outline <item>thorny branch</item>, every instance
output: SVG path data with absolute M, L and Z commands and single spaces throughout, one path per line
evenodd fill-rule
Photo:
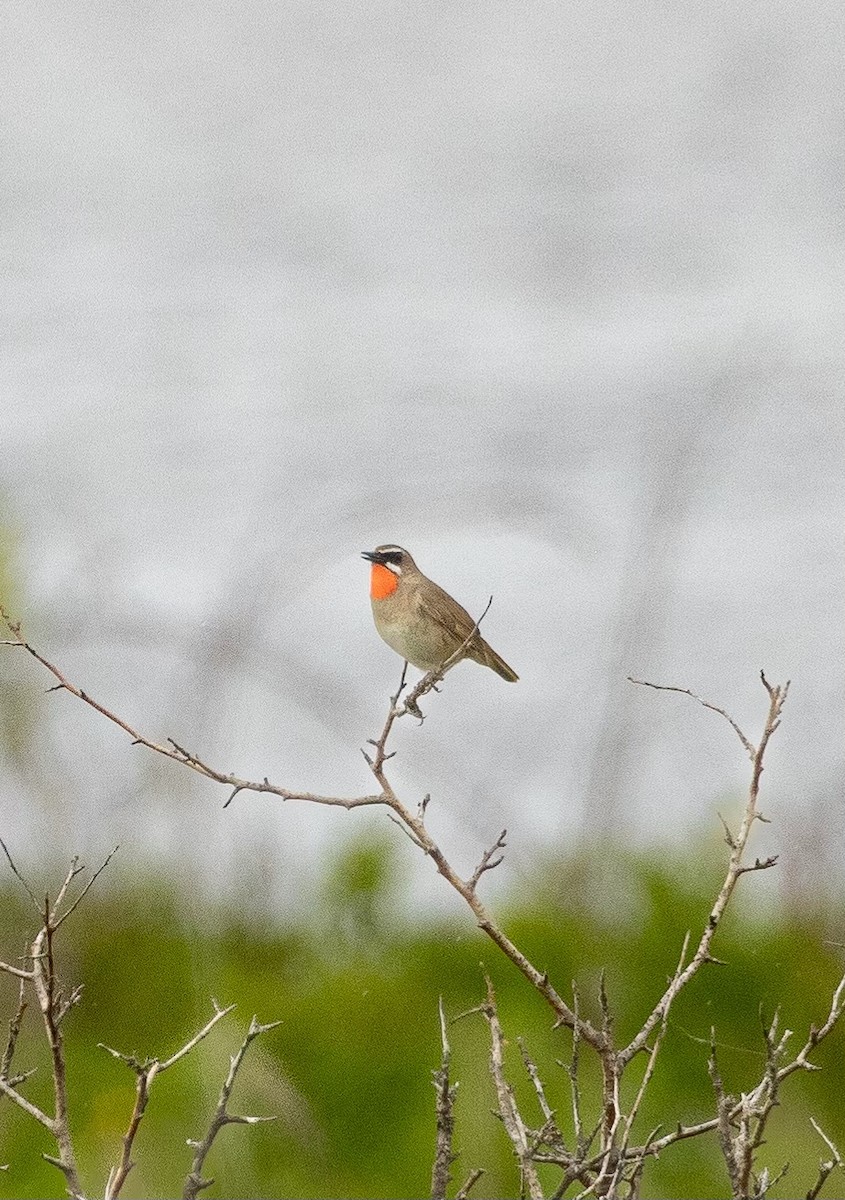
M 717 1119 L 677 1128 L 661 1137 L 655 1129 L 640 1146 L 631 1146 L 632 1130 L 665 1033 L 668 1014 L 676 996 L 706 963 L 716 962 L 710 947 L 741 875 L 771 868 L 777 861 L 774 856 L 749 863 L 742 861 L 755 820 L 765 820 L 758 806 L 760 783 L 768 743 L 778 727 L 790 684 L 775 687 L 760 673 L 770 703 L 763 731 L 756 747 L 724 708 L 708 702 L 688 689 L 631 679 L 640 686 L 687 695 L 728 721 L 753 765 L 747 803 L 739 829 L 735 833 L 725 824 L 726 839 L 730 852 L 728 869 L 692 957 L 688 961 L 686 944 L 675 972 L 634 1038 L 625 1048 L 615 1048 L 609 1004 L 602 989 L 602 1022 L 598 1028 L 580 1014 L 577 991 L 571 1008 L 548 979 L 498 927 L 476 893 L 482 875 L 501 863 L 505 842 L 504 830 L 467 880 L 459 875 L 424 826 L 428 796 L 413 813 L 398 796 L 386 775 L 386 766 L 394 754 L 386 749 L 395 721 L 407 714 L 421 716 L 416 701 L 433 689 L 459 660 L 478 629 L 482 615 L 466 642 L 437 670 L 426 674 L 399 705 L 405 677 L 391 703 L 380 735 L 370 743 L 375 751 L 364 756 L 380 790 L 374 794 L 347 798 L 288 790 L 264 780 L 254 782 L 214 768 L 170 738 L 165 745 L 146 737 L 75 684 L 22 637 L 20 628 L 0 607 L 0 613 L 14 638 L 6 645 L 22 647 L 59 681 L 51 690 L 65 690 L 99 712 L 139 744 L 231 789 L 226 805 L 242 790 L 273 794 L 285 800 L 297 800 L 348 809 L 381 804 L 469 907 L 478 925 L 546 1001 L 556 1015 L 556 1025 L 565 1025 L 573 1033 L 573 1059 L 569 1069 L 576 1140 L 575 1155 L 553 1145 L 556 1135 L 550 1126 L 530 1141 L 517 1113 L 509 1107 L 505 1093 L 500 1093 L 500 1107 L 518 1156 L 528 1191 L 534 1196 L 533 1161 L 558 1161 L 567 1168 L 557 1196 L 576 1179 L 586 1186 L 582 1194 L 612 1197 L 626 1179 L 631 1197 L 637 1194 L 643 1163 L 675 1142 L 745 1121 L 749 1129 L 748 1105 L 766 1103 L 781 1081 L 796 1070 L 813 1068 L 807 1057 L 840 1019 L 845 978 L 836 990 L 826 1023 L 812 1031 L 796 1058 L 779 1067 L 786 1038 L 768 1052 L 767 1073 L 751 1094 L 732 1104 L 724 1096 Z M 583 1044 L 597 1053 L 602 1067 L 602 1111 L 600 1149 L 589 1159 L 590 1147 L 598 1129 L 590 1137 L 584 1132 L 577 1075 L 578 1057 Z M 623 1114 L 620 1098 L 620 1078 L 632 1059 L 642 1051 L 649 1054 L 645 1074 L 631 1108 Z M 492 990 L 485 1011 L 490 1013 L 494 1044 L 501 1036 Z M 0 968 L 27 981 L 36 972 L 0 963 Z M 479 1176 L 474 1171 L 458 1194 L 465 1195 Z M 756 1185 L 768 1189 L 774 1183 L 762 1175 Z M 531 1076 L 543 1107 L 539 1077 Z M 0 1075 L 0 1092 L 10 1088 Z M 746 1175 L 747 1155 L 740 1166 Z
M 56 968 L 54 942 L 56 933 L 66 919 L 74 910 L 116 852 L 116 846 L 74 899 L 66 905 L 73 881 L 84 871 L 77 858 L 73 859 L 53 902 L 47 896 L 40 908 L 41 927 L 30 947 L 29 958 L 33 966 L 27 971 L 0 962 L 0 970 L 20 979 L 19 1004 L 10 1025 L 9 1037 L 0 1070 L 0 1091 L 49 1131 L 58 1146 L 58 1156 L 43 1154 L 44 1159 L 63 1172 L 69 1194 L 74 1197 L 83 1196 L 70 1127 L 62 1023 L 68 1013 L 81 997 L 81 987 L 66 992 L 59 982 Z M 51 1057 L 54 1099 L 53 1116 L 49 1115 L 21 1094 L 18 1088 L 31 1072 L 9 1078 L 9 1072 L 26 1004 L 24 988 L 30 985 L 37 1000 Z M 14 863 L 4 843 L 2 848 L 12 870 L 33 901 L 34 892 Z
M 680 965 L 663 994 L 631 1043 L 619 1052 L 618 1063 L 620 1071 L 637 1054 L 642 1051 L 655 1028 L 663 1021 L 676 995 L 697 973 L 704 964 L 713 961 L 710 947 L 739 877 L 750 870 L 761 870 L 774 866 L 777 860 L 773 857 L 763 861 L 757 860 L 753 868 L 743 864 L 742 859 L 754 822 L 763 819 L 758 807 L 759 790 L 765 754 L 770 740 L 780 723 L 781 713 L 787 697 L 789 685 L 771 686 L 761 671 L 761 680 L 769 698 L 769 706 L 763 731 L 758 745 L 754 747 L 733 719 L 721 708 L 707 702 L 685 689 L 657 685 L 638 680 L 632 682 L 659 690 L 677 691 L 691 696 L 704 706 L 724 717 L 735 731 L 752 762 L 752 772 L 746 807 L 738 833 L 734 835 L 726 828 L 726 836 L 730 849 L 728 870 L 713 906 L 693 957 L 686 966 Z
M 252 781 L 215 769 L 171 739 L 167 739 L 169 745 L 161 744 L 142 734 L 126 721 L 71 681 L 54 665 L 22 637 L 20 622 L 13 622 L 4 608 L 0 605 L 0 616 L 15 639 L 2 643 L 11 646 L 21 646 L 59 681 L 50 691 L 64 690 L 81 700 L 129 735 L 134 745 L 141 745 L 192 770 L 206 778 L 233 788 L 226 805 L 241 791 L 273 794 L 284 800 L 296 800 L 349 809 L 368 805 L 384 803 L 383 795 L 362 796 L 349 799 L 288 790 L 271 783 L 267 778 L 261 781 Z
M 281 1025 L 280 1020 L 261 1025 L 253 1014 L 248 1031 L 237 1053 L 231 1057 L 230 1068 L 221 1090 L 219 1100 L 206 1134 L 201 1141 L 189 1141 L 195 1152 L 191 1168 L 186 1178 L 182 1195 L 184 1200 L 194 1200 L 200 1191 L 214 1184 L 214 1178 L 202 1179 L 202 1173 L 205 1159 L 218 1133 L 228 1124 L 239 1124 L 252 1125 L 275 1120 L 274 1116 L 250 1116 L 233 1114 L 228 1111 L 228 1104 L 240 1066 L 249 1047 L 256 1038 Z M 165 1066 L 177 1060 L 175 1055 Z
M 810 1117 L 810 1122 L 816 1132 L 829 1148 L 833 1157 L 829 1160 L 821 1160 L 819 1166 L 819 1173 L 817 1181 L 807 1193 L 806 1200 L 816 1200 L 828 1177 L 837 1167 L 841 1170 L 845 1170 L 845 1164 L 835 1143 L 831 1140 L 814 1119 Z
M 446 1200 L 448 1185 L 451 1179 L 451 1167 L 457 1157 L 452 1150 L 454 1123 L 454 1103 L 457 1086 L 450 1083 L 450 1063 L 451 1053 L 448 1037 L 442 997 L 440 997 L 438 1008 L 441 1033 L 442 1056 L 440 1068 L 433 1072 L 433 1082 L 436 1094 L 436 1147 L 432 1175 L 431 1200 Z
M 536 968 L 497 926 L 477 895 L 471 880 L 464 880 L 451 865 L 424 826 L 424 807 L 416 814 L 412 813 L 398 797 L 386 777 L 385 765 L 392 756 L 385 747 L 396 720 L 410 711 L 407 700 L 403 707 L 397 707 L 398 695 L 392 699 L 382 732 L 372 743 L 376 754 L 364 756 L 380 788 L 379 793 L 349 799 L 288 790 L 271 783 L 266 778 L 261 782 L 244 780 L 231 773 L 216 770 L 169 738 L 169 747 L 146 737 L 71 681 L 52 663 L 23 638 L 20 623 L 14 622 L 0 605 L 0 614 L 15 639 L 10 644 L 24 649 L 58 680 L 55 690 L 64 690 L 87 704 L 131 736 L 134 744 L 140 744 L 212 780 L 232 788 L 227 805 L 240 790 L 274 794 L 286 800 L 296 800 L 349 809 L 369 805 L 383 805 L 392 812 L 422 851 L 432 859 L 438 871 L 469 905 L 480 928 L 519 969 L 550 1005 L 559 1021 L 571 1029 L 575 1020 L 574 1013 L 549 982 L 547 975 Z M 408 697 L 414 701 L 433 687 L 458 660 L 480 624 L 480 617 L 470 636 L 440 668 L 427 674 Z M 604 1034 L 582 1017 L 580 1037 L 599 1052 L 607 1050 Z M 605 1072 L 609 1082 L 610 1069 Z
M 33 965 L 28 971 L 0 962 L 0 971 L 19 979 L 19 998 L 0 1063 L 0 1095 L 9 1098 L 50 1133 L 58 1146 L 58 1156 L 43 1153 L 42 1158 L 63 1172 L 69 1195 L 80 1200 L 84 1198 L 71 1135 L 68 1107 L 67 1078 L 62 1029 L 63 1020 L 81 997 L 81 986 L 68 991 L 60 985 L 55 958 L 55 935 L 69 915 L 75 910 L 117 851 L 116 846 L 72 899 L 72 884 L 85 869 L 74 857 L 53 901 L 46 897 L 40 912 L 42 924 L 26 956 Z M 131 1153 L 155 1077 L 187 1056 L 234 1007 L 221 1008 L 214 1002 L 214 1014 L 202 1029 L 166 1060 L 151 1059 L 143 1061 L 105 1046 L 101 1047 L 125 1063 L 137 1074 L 136 1099 L 118 1163 L 110 1172 L 104 1200 L 116 1200 L 133 1165 Z M 26 988 L 31 987 L 38 1002 L 50 1052 L 54 1092 L 54 1110 L 52 1116 L 21 1094 L 19 1087 L 33 1072 L 10 1074 L 22 1020 L 27 1007 Z M 237 1116 L 228 1112 L 227 1103 L 241 1062 L 251 1040 L 279 1024 L 258 1025 L 254 1018 L 238 1054 L 233 1057 L 217 1109 L 204 1140 L 195 1144 L 196 1190 L 188 1190 L 193 1176 L 186 1179 L 185 1195 L 192 1198 L 209 1183 L 199 1178 L 202 1162 L 220 1128 L 229 1123 L 253 1124 L 269 1118 Z M 11 869 L 31 897 L 35 895 L 3 845 Z
M 116 1200 L 134 1163 L 131 1158 L 132 1148 L 147 1106 L 152 1085 L 156 1077 L 186 1056 L 210 1033 L 214 1026 L 234 1009 L 234 1004 L 223 1009 L 213 1000 L 214 1014 L 198 1033 L 166 1060 L 152 1059 L 140 1060 L 134 1055 L 126 1055 L 102 1043 L 98 1043 L 99 1047 L 131 1068 L 137 1074 L 136 1097 L 127 1132 L 123 1137 L 121 1157 L 117 1165 L 110 1171 L 105 1200 Z
M 491 1068 L 497 1096 L 499 1115 L 513 1147 L 519 1166 L 522 1185 L 520 1191 L 526 1190 L 531 1200 L 542 1200 L 543 1190 L 533 1161 L 532 1148 L 511 1088 L 505 1079 L 504 1068 L 504 1042 L 492 983 L 488 975 L 487 980 L 487 999 L 483 1010 L 489 1024 L 491 1037 Z

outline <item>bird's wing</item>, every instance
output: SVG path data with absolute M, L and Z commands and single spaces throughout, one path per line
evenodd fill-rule
M 421 618 L 434 621 L 452 638 L 456 641 L 455 649 L 471 636 L 476 623 L 469 613 L 442 589 L 430 580 L 426 589 L 417 593 L 417 611 Z

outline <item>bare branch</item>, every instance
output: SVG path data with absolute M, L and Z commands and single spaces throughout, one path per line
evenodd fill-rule
M 756 859 L 752 866 L 742 861 L 753 822 L 764 818 L 756 805 L 767 742 L 778 727 L 789 684 L 774 687 L 761 675 L 769 700 L 768 718 L 759 745 L 755 748 L 726 710 L 703 700 L 685 688 L 665 687 L 635 680 L 641 686 L 687 694 L 728 721 L 752 761 L 753 769 L 745 815 L 736 836 L 725 824 L 726 839 L 731 852 L 728 871 L 692 959 L 685 965 L 685 951 L 667 987 L 631 1044 L 618 1054 L 614 1049 L 612 1022 L 603 983 L 601 992 L 602 1022 L 599 1029 L 579 1015 L 577 1001 L 573 1010 L 551 986 L 547 974 L 538 970 L 494 922 L 475 894 L 482 874 L 501 863 L 505 832 L 484 855 L 469 880 L 459 877 L 424 826 L 426 800 L 414 815 L 406 808 L 385 777 L 384 769 L 391 756 L 386 747 L 395 720 L 407 713 L 420 714 L 415 701 L 432 689 L 463 655 L 484 614 L 464 644 L 437 671 L 428 673 L 399 706 L 405 675 L 392 701 L 381 735 L 372 743 L 376 752 L 366 758 L 381 790 L 377 794 L 348 799 L 290 791 L 268 783 L 250 781 L 217 771 L 170 738 L 164 747 L 139 735 L 131 726 L 70 682 L 58 669 L 22 640 L 19 629 L 3 614 L 18 644 L 22 646 L 58 680 L 57 689 L 69 691 L 131 735 L 135 741 L 231 789 L 228 804 L 242 789 L 349 809 L 363 805 L 382 804 L 419 849 L 432 860 L 437 870 L 468 904 L 480 928 L 515 965 L 553 1009 L 558 1023 L 573 1030 L 573 1067 L 570 1071 L 579 1155 L 578 1173 L 572 1177 L 585 1180 L 585 1172 L 599 1171 L 584 1194 L 602 1194 L 623 1179 L 622 1168 L 635 1167 L 627 1177 L 630 1190 L 635 1190 L 644 1159 L 676 1140 L 715 1128 L 718 1122 L 678 1129 L 661 1139 L 654 1132 L 643 1146 L 628 1150 L 631 1131 L 665 1031 L 668 1012 L 678 992 L 704 964 L 715 961 L 710 945 L 740 875 L 775 866 L 776 858 Z M 602 1150 L 585 1166 L 585 1137 L 581 1121 L 577 1082 L 578 1046 L 585 1042 L 600 1055 L 603 1078 Z M 616 1144 L 620 1127 L 619 1080 L 631 1058 L 645 1049 L 650 1055 L 643 1082 L 632 1109 L 622 1125 L 622 1146 Z M 806 1058 L 830 1024 L 821 1031 L 812 1030 L 807 1044 L 792 1063 L 770 1070 L 766 1086 L 771 1094 L 782 1077 L 794 1070 L 813 1068 Z M 529 1138 L 522 1128 L 526 1149 L 524 1157 L 529 1166 L 547 1129 Z M 69 1001 L 54 995 L 53 1019 L 56 1026 L 76 994 L 72 993 Z M 738 1112 L 738 1119 L 760 1134 L 760 1112 Z M 204 1033 L 164 1063 L 143 1065 L 154 1073 L 175 1063 Z M 192 1185 L 196 1194 L 205 1186 L 198 1169 Z M 832 1020 L 838 1019 L 841 995 L 836 995 Z M 777 1059 L 781 1048 L 771 1049 L 769 1066 Z M 63 902 L 72 873 L 59 893 Z M 659 1029 L 655 1042 L 649 1046 L 651 1035 Z M 224 1124 L 241 1119 L 228 1116 Z M 68 915 L 80 898 L 57 921 Z M 48 936 L 45 952 L 51 954 Z M 58 912 L 58 901 L 50 912 Z
M 79 865 L 79 857 L 75 855 L 72 859 L 63 881 L 49 912 L 49 923 L 54 931 L 57 927 L 55 919 L 58 910 L 65 899 L 69 888 L 76 876 L 83 872 L 85 868 Z
M 745 812 L 738 833 L 734 836 L 723 821 L 730 850 L 728 869 L 692 959 L 682 970 L 676 972 L 663 994 L 633 1040 L 618 1056 L 620 1070 L 624 1068 L 633 1056 L 643 1050 L 652 1032 L 662 1021 L 675 996 L 695 975 L 705 963 L 715 961 L 711 952 L 711 944 L 740 875 L 753 870 L 763 870 L 775 864 L 775 859 L 762 861 L 758 859 L 753 867 L 743 864 L 742 859 L 754 822 L 760 819 L 758 804 L 760 782 L 766 750 L 771 737 L 778 727 L 782 710 L 788 694 L 789 682 L 782 686 L 772 686 L 762 677 L 769 699 L 767 716 L 759 744 L 754 748 L 723 709 L 702 700 L 686 689 L 651 684 L 637 680 L 631 681 L 660 690 L 675 691 L 690 695 L 705 706 L 725 717 L 739 735 L 744 746 L 751 751 L 752 772 Z
M 6 845 L 2 838 L 0 838 L 0 846 L 6 858 L 13 873 L 18 879 L 27 893 L 39 914 L 41 916 L 41 904 L 30 887 L 28 883 L 16 866 Z M 0 613 L 4 612 L 0 606 Z
M 92 875 L 82 890 L 69 907 L 53 924 L 53 930 L 58 929 L 61 925 L 71 914 L 84 898 L 102 872 L 103 872 L 119 849 L 117 844 Z M 54 913 L 64 896 L 62 895 L 55 900 Z
M 0 970 L 16 977 L 22 980 L 31 980 L 33 977 L 33 972 L 20 968 L 12 966 L 4 962 L 0 961 Z
M 54 1121 L 40 1109 L 24 1097 L 4 1079 L 0 1076 L 0 1093 L 5 1095 L 46 1128 L 51 1134 L 55 1135 Z
M 479 927 L 513 963 L 550 1005 L 559 1023 L 572 1029 L 576 1020 L 575 1014 L 550 983 L 547 974 L 538 970 L 522 952 L 495 923 L 469 880 L 464 880 L 452 866 L 425 826 L 422 815 L 412 813 L 398 797 L 387 778 L 384 768 L 387 760 L 385 749 L 390 732 L 400 713 L 391 704 L 381 735 L 370 742 L 375 748 L 375 753 L 368 761 L 372 772 L 382 790 L 385 804 L 413 835 L 413 839 L 434 863 L 438 872 L 465 901 L 473 913 Z M 606 1033 L 596 1029 L 588 1020 L 579 1017 L 581 1038 L 599 1052 L 607 1049 Z M 492 855 L 496 849 L 495 845 L 491 850 Z
M 828 1017 L 820 1028 L 813 1027 L 805 1044 L 795 1058 L 783 1067 L 776 1068 L 776 1061 L 784 1052 L 791 1031 L 786 1030 L 775 1046 L 773 1042 L 773 1031 L 763 1031 L 767 1041 L 767 1058 L 763 1079 L 742 1099 L 734 1103 L 727 1114 L 730 1123 L 740 1119 L 744 1108 L 748 1111 L 762 1108 L 773 1089 L 775 1093 L 784 1079 L 798 1070 L 819 1069 L 808 1061 L 808 1056 L 822 1040 L 830 1034 L 840 1018 L 845 1007 L 845 976 L 834 992 Z M 627 1156 L 629 1160 L 641 1155 L 658 1157 L 664 1150 L 679 1141 L 700 1136 L 718 1129 L 720 1124 L 719 1117 L 689 1126 L 678 1125 L 674 1130 L 646 1145 L 629 1150 Z M 711 1037 L 711 1058 L 714 1044 Z M 773 1180 L 768 1188 L 775 1185 Z
M 457 1085 L 450 1085 L 449 1073 L 451 1052 L 448 1039 L 442 996 L 438 1005 L 441 1033 L 442 1055 L 440 1068 L 433 1072 L 433 1081 L 436 1093 L 436 1150 L 432 1173 L 431 1200 L 446 1200 L 448 1186 L 451 1179 L 451 1167 L 458 1156 L 451 1151 L 454 1127 L 454 1115 L 453 1108 Z
M 24 986 L 27 978 L 32 979 L 31 973 L 28 977 L 21 977 L 19 985 L 19 997 L 15 1013 L 9 1023 L 9 1031 L 6 1046 L 0 1061 L 0 1077 L 10 1083 L 10 1073 L 18 1038 L 20 1033 L 22 1021 L 27 1005 Z M 23 1081 L 22 1077 L 19 1082 Z
M 477 1168 L 470 1173 L 470 1174 L 458 1192 L 456 1193 L 455 1200 L 467 1200 L 470 1190 L 475 1184 L 485 1173 L 483 1169 Z
M 272 794 L 284 800 L 303 801 L 329 806 L 351 809 L 385 802 L 384 795 L 368 795 L 349 799 L 306 792 L 288 790 L 270 783 L 266 778 L 262 781 L 250 781 L 216 769 L 182 748 L 170 738 L 170 745 L 160 744 L 142 734 L 127 722 L 72 682 L 52 663 L 22 637 L 20 623 L 13 622 L 4 608 L 0 605 L 0 616 L 17 640 L 13 644 L 21 646 L 59 681 L 57 690 L 64 690 L 88 705 L 130 736 L 133 745 L 141 745 L 160 755 L 185 766 L 208 779 L 225 785 L 232 789 L 227 805 L 239 791 Z M 12 865 L 14 871 L 29 890 L 16 868 Z
M 705 700 L 688 689 L 670 685 L 660 685 L 647 681 L 634 678 L 629 676 L 628 681 L 636 685 L 646 687 L 656 690 L 674 692 L 691 697 L 704 707 L 719 714 L 731 725 L 752 762 L 754 761 L 756 750 L 736 722 L 724 709 Z
M 538 1097 L 539 1104 L 546 1123 L 554 1121 L 555 1116 L 548 1103 L 543 1085 L 538 1072 L 536 1065 L 530 1057 L 525 1046 L 525 1040 L 518 1036 L 517 1041 L 525 1068 L 533 1084 Z
M 33 976 L 32 983 L 39 1005 L 51 1056 L 54 1090 L 54 1115 L 50 1126 L 59 1150 L 59 1157 L 49 1161 L 63 1171 L 71 1196 L 78 1197 L 82 1195 L 69 1122 L 66 1073 L 60 1011 L 58 1002 L 53 947 L 54 928 L 52 921 L 54 910 L 46 899 L 42 916 L 44 923 L 32 945 Z M 77 872 L 75 859 L 58 894 L 63 898 L 69 884 Z
M 583 1158 L 587 1152 L 589 1147 L 585 1139 L 581 1111 L 580 1088 L 578 1073 L 580 1046 L 580 998 L 576 983 L 572 981 L 573 1003 L 575 1019 L 572 1031 L 573 1039 L 571 1063 L 568 1070 L 571 1086 L 571 1097 L 574 1129 L 576 1141 L 576 1153 L 578 1158 Z
M 767 857 L 764 861 L 757 857 L 752 865 L 739 865 L 736 872 L 737 877 L 747 873 L 768 869 L 777 865 L 778 859 L 778 855 Z
M 623 1176 L 632 1130 L 647 1089 L 651 1081 L 659 1052 L 666 1034 L 669 1010 L 674 999 L 676 992 L 667 1000 L 662 1021 L 650 1052 L 646 1068 L 634 1101 L 625 1121 L 619 1151 L 619 1157 L 609 1189 L 610 1195 L 614 1194 Z M 649 1143 L 659 1131 L 655 1129 L 643 1148 L 643 1152 L 634 1159 L 634 1172 L 631 1178 L 638 1178 L 642 1171 Z M 688 951 L 690 936 L 688 931 L 685 937 L 680 957 L 673 978 L 674 983 L 680 978 Z
M 468 885 L 474 892 L 481 877 L 485 872 L 493 869 L 502 863 L 504 858 L 503 853 L 498 853 L 506 848 L 507 829 L 503 829 L 494 844 L 484 852 L 480 861 L 469 881 Z
M 274 1120 L 275 1116 L 255 1116 L 233 1115 L 228 1112 L 228 1104 L 240 1066 L 249 1047 L 256 1038 L 280 1025 L 280 1020 L 260 1025 L 253 1016 L 247 1033 L 237 1053 L 231 1057 L 229 1071 L 223 1084 L 217 1106 L 207 1132 L 200 1142 L 188 1142 L 195 1150 L 193 1162 L 183 1188 L 183 1200 L 194 1200 L 201 1190 L 211 1186 L 213 1179 L 204 1180 L 201 1175 L 205 1159 L 218 1133 L 226 1124 L 244 1124 L 251 1125 Z M 232 1009 L 220 1010 L 220 1017 Z M 167 1065 L 177 1060 L 175 1056 Z
M 726 1095 L 717 1063 L 716 1052 L 715 1030 L 711 1030 L 711 1052 L 708 1062 L 708 1067 L 717 1102 L 717 1126 L 720 1146 L 727 1168 L 734 1200 L 742 1200 L 742 1189 L 740 1181 L 740 1170 L 735 1158 L 733 1138 L 731 1130 L 731 1111 L 733 1100 Z
M 224 1008 L 219 1007 L 217 1002 L 213 1001 L 215 1011 L 213 1015 L 203 1028 L 168 1059 L 158 1064 L 158 1072 L 160 1073 L 170 1068 L 193 1050 L 197 1044 L 207 1036 L 218 1022 L 235 1009 L 236 1005 L 232 1004 Z M 263 1028 L 259 1027 L 249 1040 L 250 1041 L 260 1032 L 264 1032 Z
M 815 1185 L 806 1193 L 806 1200 L 816 1200 L 829 1176 L 837 1167 L 841 1170 L 845 1170 L 845 1167 L 838 1148 L 822 1129 L 815 1119 L 811 1117 L 810 1122 L 814 1129 L 830 1150 L 833 1157 L 829 1161 L 821 1160 L 819 1166 L 819 1175 Z
M 157 1075 L 172 1066 L 186 1056 L 210 1033 L 214 1026 L 234 1009 L 235 1004 L 222 1009 L 213 999 L 214 1014 L 204 1027 L 169 1058 L 163 1062 L 154 1058 L 141 1061 L 134 1055 L 126 1055 L 102 1043 L 98 1043 L 99 1047 L 129 1066 L 137 1075 L 135 1100 L 127 1131 L 123 1136 L 121 1156 L 117 1164 L 110 1171 L 104 1200 L 116 1200 L 134 1164 L 131 1156 L 134 1143 L 147 1106 L 152 1085 Z
M 400 829 L 405 836 L 419 849 L 426 851 L 423 843 L 419 840 L 412 830 L 405 826 L 400 820 L 393 816 L 388 812 L 387 817 L 396 827 Z
M 843 976 L 834 992 L 829 1013 L 823 1025 L 819 1028 L 812 1026 L 806 1042 L 794 1060 L 778 1070 L 778 1081 L 781 1081 L 798 1070 L 808 1070 L 819 1069 L 808 1061 L 809 1055 L 822 1040 L 828 1036 L 840 1019 L 845 1008 L 845 976 Z
M 522 1182 L 532 1200 L 542 1200 L 543 1192 L 532 1158 L 526 1130 L 516 1104 L 513 1092 L 504 1075 L 504 1041 L 498 1015 L 492 982 L 487 976 L 487 1000 L 484 1010 L 490 1027 L 491 1037 L 491 1069 L 497 1093 L 499 1114 L 512 1145 L 519 1164 Z

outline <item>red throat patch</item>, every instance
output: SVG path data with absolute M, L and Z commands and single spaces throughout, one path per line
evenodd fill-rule
M 382 564 L 374 563 L 371 570 L 370 595 L 373 600 L 382 600 L 387 598 L 395 592 L 398 586 L 398 577 L 390 570 Z

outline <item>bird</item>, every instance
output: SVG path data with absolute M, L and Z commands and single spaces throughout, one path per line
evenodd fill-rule
M 491 669 L 508 682 L 515 682 L 520 678 L 481 636 L 472 617 L 458 602 L 420 571 L 410 553 L 398 545 L 384 544 L 371 551 L 362 551 L 362 557 L 371 563 L 370 594 L 375 627 L 382 639 L 407 662 L 425 672 L 437 669 L 467 642 L 460 659 L 468 658 Z

